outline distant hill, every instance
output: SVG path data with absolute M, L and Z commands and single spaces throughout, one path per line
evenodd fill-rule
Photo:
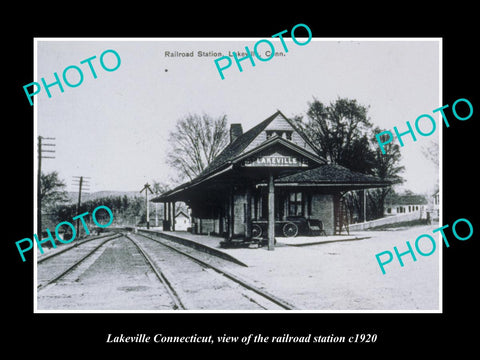
M 91 200 L 107 197 L 119 197 L 117 196 L 123 197 L 125 194 L 127 197 L 132 199 L 136 197 L 144 197 L 144 195 L 139 192 L 135 191 L 98 191 L 91 193 L 86 193 L 82 192 L 82 197 L 81 199 L 82 203 Z M 76 203 L 78 200 L 78 192 L 67 192 L 68 198 L 67 204 Z

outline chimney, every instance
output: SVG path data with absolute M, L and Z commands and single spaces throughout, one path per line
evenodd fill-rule
M 230 143 L 231 143 L 237 139 L 237 138 L 243 134 L 243 130 L 242 125 L 238 123 L 233 123 L 235 124 L 231 124 L 230 129 Z

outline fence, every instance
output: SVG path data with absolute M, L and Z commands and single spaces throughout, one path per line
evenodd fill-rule
M 426 219 L 427 215 L 426 211 L 422 211 L 418 210 L 420 211 L 415 211 L 410 213 L 393 215 L 394 216 L 388 216 L 383 218 L 370 221 L 362 223 L 350 224 L 349 227 L 349 231 L 367 230 L 367 229 L 383 225 L 391 224 L 408 221 Z

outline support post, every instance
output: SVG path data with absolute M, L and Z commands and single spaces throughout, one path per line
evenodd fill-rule
M 275 232 L 275 204 L 274 199 L 275 195 L 274 186 L 274 181 L 273 174 L 269 172 L 269 179 L 268 202 L 268 250 L 274 250 Z
M 167 202 L 167 218 L 168 230 L 166 231 L 170 231 L 171 229 L 171 209 L 170 202 Z
M 228 241 L 230 241 L 233 239 L 234 231 L 234 199 L 233 188 L 231 188 L 230 191 L 229 203 L 228 226 Z
M 251 197 L 252 199 L 251 192 L 251 187 L 247 185 L 246 194 L 246 198 L 245 225 L 245 236 L 246 240 L 250 240 L 252 237 L 252 223 L 251 208 L 252 204 Z
M 224 229 L 223 222 L 223 212 L 224 211 L 220 210 L 218 215 L 219 227 L 219 235 L 222 236 L 223 236 Z
M 175 231 L 175 200 L 172 204 L 172 231 Z
M 167 220 L 167 202 L 164 202 L 163 204 L 164 206 L 163 211 L 163 215 L 162 230 L 165 231 L 168 229 Z

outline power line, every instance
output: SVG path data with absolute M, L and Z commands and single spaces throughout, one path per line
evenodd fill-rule
M 44 156 L 43 153 L 55 153 L 55 150 L 46 150 L 42 147 L 55 147 L 55 144 L 47 142 L 55 139 L 56 138 L 38 136 L 38 146 L 37 150 L 38 162 L 37 185 L 37 235 L 42 239 L 42 221 L 41 217 L 42 211 L 42 198 L 41 177 L 41 173 L 42 159 L 48 158 L 49 159 L 54 159 L 54 156 Z
M 86 190 L 90 188 L 85 188 L 85 186 L 89 186 L 88 181 L 83 179 L 90 179 L 90 177 L 78 176 L 73 176 L 74 185 L 78 185 L 79 186 L 79 190 L 77 206 L 77 214 L 78 216 L 80 212 L 81 200 L 82 190 Z M 77 236 L 81 235 L 80 234 L 80 219 L 77 219 L 76 228 L 77 226 Z

